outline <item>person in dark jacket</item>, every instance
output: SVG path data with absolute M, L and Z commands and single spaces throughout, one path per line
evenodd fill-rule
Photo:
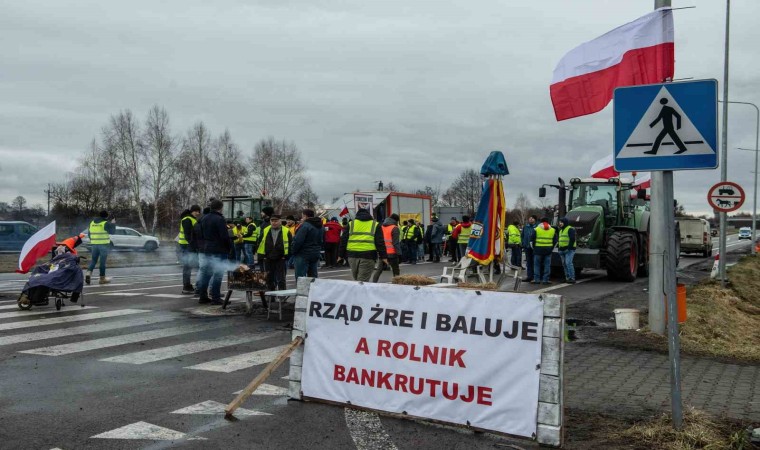
M 442 224 L 437 216 L 433 216 L 432 221 L 430 237 L 431 255 L 431 260 L 436 263 L 440 262 L 442 255 L 442 245 L 444 241 L 446 226 Z
M 196 254 L 199 269 L 196 276 L 194 296 L 200 296 L 200 292 L 198 289 L 198 282 L 199 284 L 201 274 L 200 269 L 205 259 L 205 255 L 202 251 L 204 244 L 200 224 L 200 219 L 204 216 L 210 213 L 210 209 L 207 205 L 203 210 L 197 221 L 193 226 L 192 231 L 192 239 L 190 242 L 190 247 Z
M 315 217 L 314 211 L 309 209 L 302 210 L 302 223 L 297 229 L 291 245 L 291 254 L 294 258 L 295 272 L 295 279 L 306 276 L 318 278 L 318 269 L 323 240 L 323 226 L 321 218 Z
M 199 222 L 203 245 L 201 252 L 203 256 L 198 283 L 198 289 L 200 293 L 199 303 L 222 304 L 221 293 L 221 286 L 223 275 L 228 266 L 227 257 L 230 251 L 230 238 L 225 219 L 222 214 L 223 204 L 220 200 L 214 200 L 209 204 L 210 213 L 204 216 Z M 209 283 L 210 287 L 211 299 L 208 296 Z
M 105 276 L 107 256 L 110 250 L 110 235 L 114 233 L 116 228 L 115 223 L 115 219 L 108 220 L 109 212 L 104 210 L 99 213 L 99 217 L 95 218 L 90 224 L 88 230 L 91 252 L 91 260 L 88 269 L 85 273 L 85 283 L 89 285 L 92 272 L 99 261 L 99 284 L 110 284 L 110 279 Z
M 270 218 L 270 225 L 263 229 L 258 251 L 265 259 L 265 265 L 267 272 L 267 285 L 269 290 L 286 290 L 286 261 L 290 252 L 290 235 L 288 230 L 282 225 L 280 216 L 273 214 Z
M 521 244 L 526 260 L 526 266 L 527 276 L 521 280 L 527 282 L 532 282 L 534 278 L 534 256 L 533 252 L 532 241 L 535 235 L 535 231 L 537 218 L 535 215 L 531 215 L 528 220 L 528 224 L 525 224 L 521 232 Z
M 379 258 L 388 265 L 387 255 L 382 228 L 373 218 L 367 209 L 359 209 L 353 221 L 349 224 L 347 232 L 342 236 L 339 253 L 341 259 L 347 259 L 351 268 L 353 280 L 369 282 L 375 267 L 375 261 Z
M 183 285 L 182 294 L 194 294 L 194 288 L 191 282 L 192 270 L 197 264 L 197 255 L 193 241 L 194 236 L 193 229 L 201 212 L 200 205 L 192 205 L 190 208 L 182 212 L 180 219 L 180 230 L 178 243 L 181 251 L 182 275 Z

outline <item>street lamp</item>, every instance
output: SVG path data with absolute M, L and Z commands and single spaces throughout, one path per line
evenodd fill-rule
M 755 166 L 756 170 L 753 171 L 754 175 L 754 190 L 753 201 L 752 224 L 752 242 L 754 243 L 756 239 L 756 226 L 757 204 L 757 196 L 758 174 L 757 168 L 758 166 L 758 149 L 737 148 L 738 150 L 749 151 L 755 152 Z M 755 256 L 757 251 L 755 245 L 752 245 L 751 252 Z
M 750 102 L 732 101 L 727 101 L 726 104 L 740 104 L 752 106 L 756 111 L 756 144 L 754 150 L 748 149 L 751 151 L 755 151 L 755 179 L 754 188 L 753 207 L 752 230 L 752 242 L 754 243 L 757 237 L 756 232 L 757 194 L 758 187 L 757 186 L 758 158 L 758 152 L 760 141 L 760 108 L 755 104 Z M 753 243 L 752 250 L 752 254 L 756 254 L 756 247 Z M 747 150 L 746 148 L 741 150 Z

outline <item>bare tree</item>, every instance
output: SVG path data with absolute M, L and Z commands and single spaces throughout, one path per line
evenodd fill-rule
M 188 199 L 188 203 L 193 200 L 197 200 L 202 204 L 206 204 L 209 199 L 210 192 L 208 188 L 209 172 L 212 161 L 212 145 L 211 134 L 205 125 L 202 121 L 197 123 L 188 131 L 187 136 L 183 144 L 183 153 L 180 158 L 183 159 L 183 167 L 187 170 L 182 175 L 192 181 L 187 191 L 192 193 L 194 198 Z
M 25 209 L 27 202 L 27 200 L 22 196 L 18 196 L 12 200 L 11 204 L 15 212 L 16 212 L 20 215 L 22 214 L 24 209 Z
M 296 201 L 299 207 L 303 207 L 311 209 L 315 209 L 319 203 L 319 199 L 316 193 L 312 189 L 308 180 L 305 186 L 297 196 Z
M 138 215 L 139 220 L 143 230 L 147 230 L 142 203 L 143 174 L 141 168 L 141 151 L 142 145 L 139 124 L 129 109 L 111 117 L 109 124 L 104 130 L 107 143 L 115 148 L 120 158 L 121 166 L 126 178 L 131 200 Z
M 301 158 L 300 152 L 294 142 L 276 141 L 272 136 L 257 143 L 249 160 L 249 178 L 252 189 L 256 192 L 272 198 L 274 207 L 278 213 L 282 212 L 285 206 L 305 188 L 307 183 L 305 176 L 306 168 Z
M 175 155 L 176 143 L 171 133 L 168 114 L 165 109 L 155 105 L 149 111 L 141 144 L 142 157 L 147 169 L 145 179 L 146 186 L 151 194 L 153 206 L 153 215 L 149 232 L 154 235 L 160 213 L 159 206 L 161 197 L 166 191 L 172 175 L 172 167 Z
M 438 206 L 441 200 L 441 195 L 440 194 L 441 189 L 440 184 L 435 188 L 430 186 L 426 186 L 422 189 L 417 189 L 414 194 L 421 195 L 429 195 L 431 198 L 431 207 L 435 207 Z
M 521 224 L 526 224 L 530 215 L 530 211 L 533 207 L 530 201 L 527 196 L 523 193 L 519 193 L 515 201 L 515 204 L 513 210 L 514 214 L 516 214 L 516 220 L 519 220 Z
M 229 130 L 225 130 L 215 141 L 213 147 L 213 153 L 210 161 L 211 173 L 209 184 L 212 188 L 210 190 L 213 195 L 218 197 L 243 193 L 242 191 L 247 183 L 248 169 L 244 161 L 238 145 L 233 141 Z
M 482 191 L 482 186 L 483 180 L 479 173 L 473 169 L 468 169 L 462 172 L 442 196 L 443 203 L 449 206 L 456 206 L 465 207 L 470 214 L 474 214 L 475 210 L 480 198 Z

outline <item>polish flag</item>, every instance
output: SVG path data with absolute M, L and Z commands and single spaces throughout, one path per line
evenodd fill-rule
M 614 169 L 613 157 L 611 154 L 593 163 L 590 172 L 591 178 L 602 178 L 606 179 L 614 177 L 619 177 L 621 174 Z M 644 189 L 651 187 L 651 172 L 645 172 L 637 175 L 635 179 L 635 188 Z
M 19 265 L 15 272 L 24 274 L 29 272 L 39 258 L 43 257 L 50 254 L 53 247 L 56 246 L 56 222 L 53 221 L 30 237 L 25 243 L 19 257 Z
M 613 30 L 593 40 L 576 47 L 564 56 L 554 70 L 550 90 L 550 94 L 557 121 L 594 113 L 603 109 L 611 101 L 615 87 L 660 83 L 673 78 L 674 72 L 674 28 L 671 8 L 661 8 Z
M 345 216 L 349 214 L 349 210 L 347 206 L 345 204 L 344 207 L 340 212 L 339 215 L 341 217 Z

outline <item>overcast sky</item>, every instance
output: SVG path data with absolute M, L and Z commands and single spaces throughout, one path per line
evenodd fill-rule
M 392 181 L 405 191 L 439 183 L 444 190 L 462 169 L 478 169 L 491 149 L 504 151 L 511 173 L 504 181 L 509 202 L 521 191 L 536 197 L 539 184 L 588 174 L 591 164 L 612 151 L 612 105 L 593 115 L 557 123 L 548 96 L 553 67 L 569 49 L 653 10 L 653 0 L 546 0 L 539 2 L 490 1 L 222 0 L 213 1 L 106 1 L 49 2 L 0 0 L 0 200 L 6 201 L 23 194 L 32 204 L 44 202 L 45 183 L 62 180 L 111 114 L 127 108 L 143 118 L 152 104 L 167 108 L 176 134 L 181 134 L 196 121 L 203 120 L 216 135 L 227 128 L 247 154 L 258 140 L 268 136 L 295 141 L 306 159 L 314 189 L 323 201 L 357 188 L 371 189 L 375 180 Z M 675 0 L 673 6 L 698 6 L 675 12 L 676 78 L 717 78 L 722 86 L 725 2 L 716 0 Z M 732 2 L 730 99 L 759 103 L 760 60 L 758 56 L 760 1 L 739 0 Z M 733 148 L 754 147 L 755 117 L 752 107 L 732 106 L 729 115 L 729 179 L 742 184 L 751 197 L 754 155 Z M 706 189 L 719 180 L 719 171 L 676 172 L 676 196 L 690 212 L 706 212 Z

